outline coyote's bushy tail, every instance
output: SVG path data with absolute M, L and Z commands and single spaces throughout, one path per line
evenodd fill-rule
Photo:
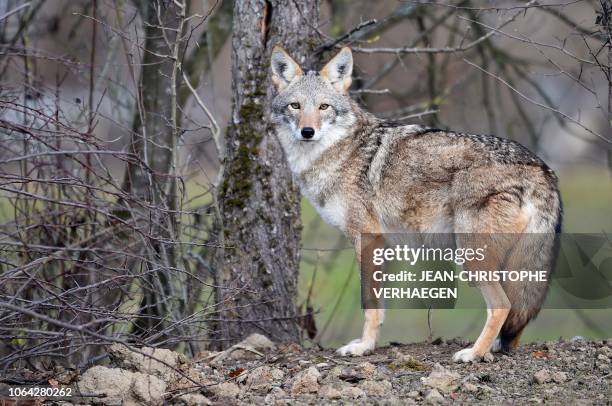
M 509 314 L 500 332 L 499 339 L 501 351 L 509 351 L 515 348 L 518 343 L 521 334 L 528 322 L 537 316 L 545 300 L 549 285 L 551 275 L 554 269 L 559 250 L 562 219 L 562 207 L 559 195 L 555 187 L 547 197 L 538 196 L 537 201 L 541 202 L 541 206 L 534 204 L 533 216 L 520 239 L 508 255 L 504 264 L 504 270 L 516 270 L 545 271 L 547 276 L 546 281 L 528 281 L 506 282 L 502 284 L 505 292 L 512 306 Z

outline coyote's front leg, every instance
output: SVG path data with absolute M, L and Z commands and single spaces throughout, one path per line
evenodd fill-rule
M 384 320 L 384 309 L 365 309 L 365 321 L 361 338 L 353 340 L 347 344 L 339 348 L 336 352 L 340 355 L 349 355 L 360 356 L 372 351 L 375 347 L 380 328 Z
M 373 273 L 380 268 L 372 262 L 374 249 L 384 247 L 384 239 L 379 235 L 369 235 L 356 239 L 355 248 L 361 271 L 362 304 L 365 309 L 365 320 L 361 339 L 354 339 L 346 345 L 339 348 L 336 352 L 341 355 L 349 355 L 360 356 L 372 351 L 375 347 L 381 326 L 384 320 L 384 310 L 382 300 L 376 299 L 372 293 L 372 288 L 377 288 L 382 286 L 382 282 L 376 282 L 373 278 Z

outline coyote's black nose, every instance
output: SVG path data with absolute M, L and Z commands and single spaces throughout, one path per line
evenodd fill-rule
M 301 129 L 301 134 L 303 138 L 308 139 L 312 138 L 314 136 L 315 132 L 315 131 L 313 128 L 309 127 L 305 127 Z

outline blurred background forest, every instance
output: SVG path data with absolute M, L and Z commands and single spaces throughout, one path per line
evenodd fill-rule
M 352 46 L 356 63 L 352 95 L 378 117 L 473 133 L 489 133 L 517 140 L 540 155 L 559 175 L 565 214 L 563 231 L 579 233 L 612 232 L 612 4 L 607 0 L 515 1 L 399 1 L 331 0 L 294 2 L 272 1 L 2 0 L 0 4 L 0 366 L 4 369 L 23 362 L 40 367 L 44 360 L 60 358 L 83 367 L 104 358 L 99 346 L 112 342 L 130 342 L 176 348 L 193 354 L 209 346 L 224 347 L 240 338 L 243 323 L 280 341 L 302 336 L 307 345 L 336 346 L 359 335 L 361 324 L 359 276 L 353 249 L 340 233 L 323 222 L 307 202 L 298 198 L 266 119 L 266 102 L 269 96 L 268 60 L 271 47 L 280 42 L 305 68 L 318 68 L 342 46 Z M 380 342 L 425 340 L 434 336 L 475 338 L 486 315 L 482 309 L 445 310 L 393 310 L 388 313 Z M 545 309 L 524 335 L 526 341 L 578 336 L 612 337 L 611 309 Z

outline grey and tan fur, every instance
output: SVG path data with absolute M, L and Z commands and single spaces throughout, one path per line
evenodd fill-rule
M 383 121 L 364 111 L 348 96 L 353 62 L 350 49 L 344 48 L 319 72 L 304 72 L 286 52 L 277 47 L 271 57 L 272 77 L 278 91 L 272 103 L 271 116 L 291 170 L 303 193 L 327 222 L 339 228 L 353 243 L 360 259 L 360 236 L 365 233 L 373 234 L 397 232 L 440 233 L 458 233 L 456 245 L 467 246 L 475 242 L 462 239 L 461 235 L 500 233 L 515 235 L 554 235 L 560 228 L 562 210 L 555 174 L 546 164 L 518 143 L 493 136 L 473 135 L 427 128 L 416 125 L 397 125 Z M 548 282 L 478 283 L 487 305 L 488 317 L 483 330 L 473 346 L 457 352 L 453 359 L 464 362 L 481 359 L 488 351 L 509 350 L 515 347 L 526 324 L 537 315 L 546 295 Z M 521 243 L 520 239 L 498 242 L 484 264 L 465 263 L 466 270 L 499 269 L 503 266 L 519 269 L 526 264 L 550 272 L 554 262 L 555 237 Z M 362 337 L 340 348 L 338 352 L 343 355 L 361 355 L 373 349 L 384 317 L 383 309 L 366 309 Z

